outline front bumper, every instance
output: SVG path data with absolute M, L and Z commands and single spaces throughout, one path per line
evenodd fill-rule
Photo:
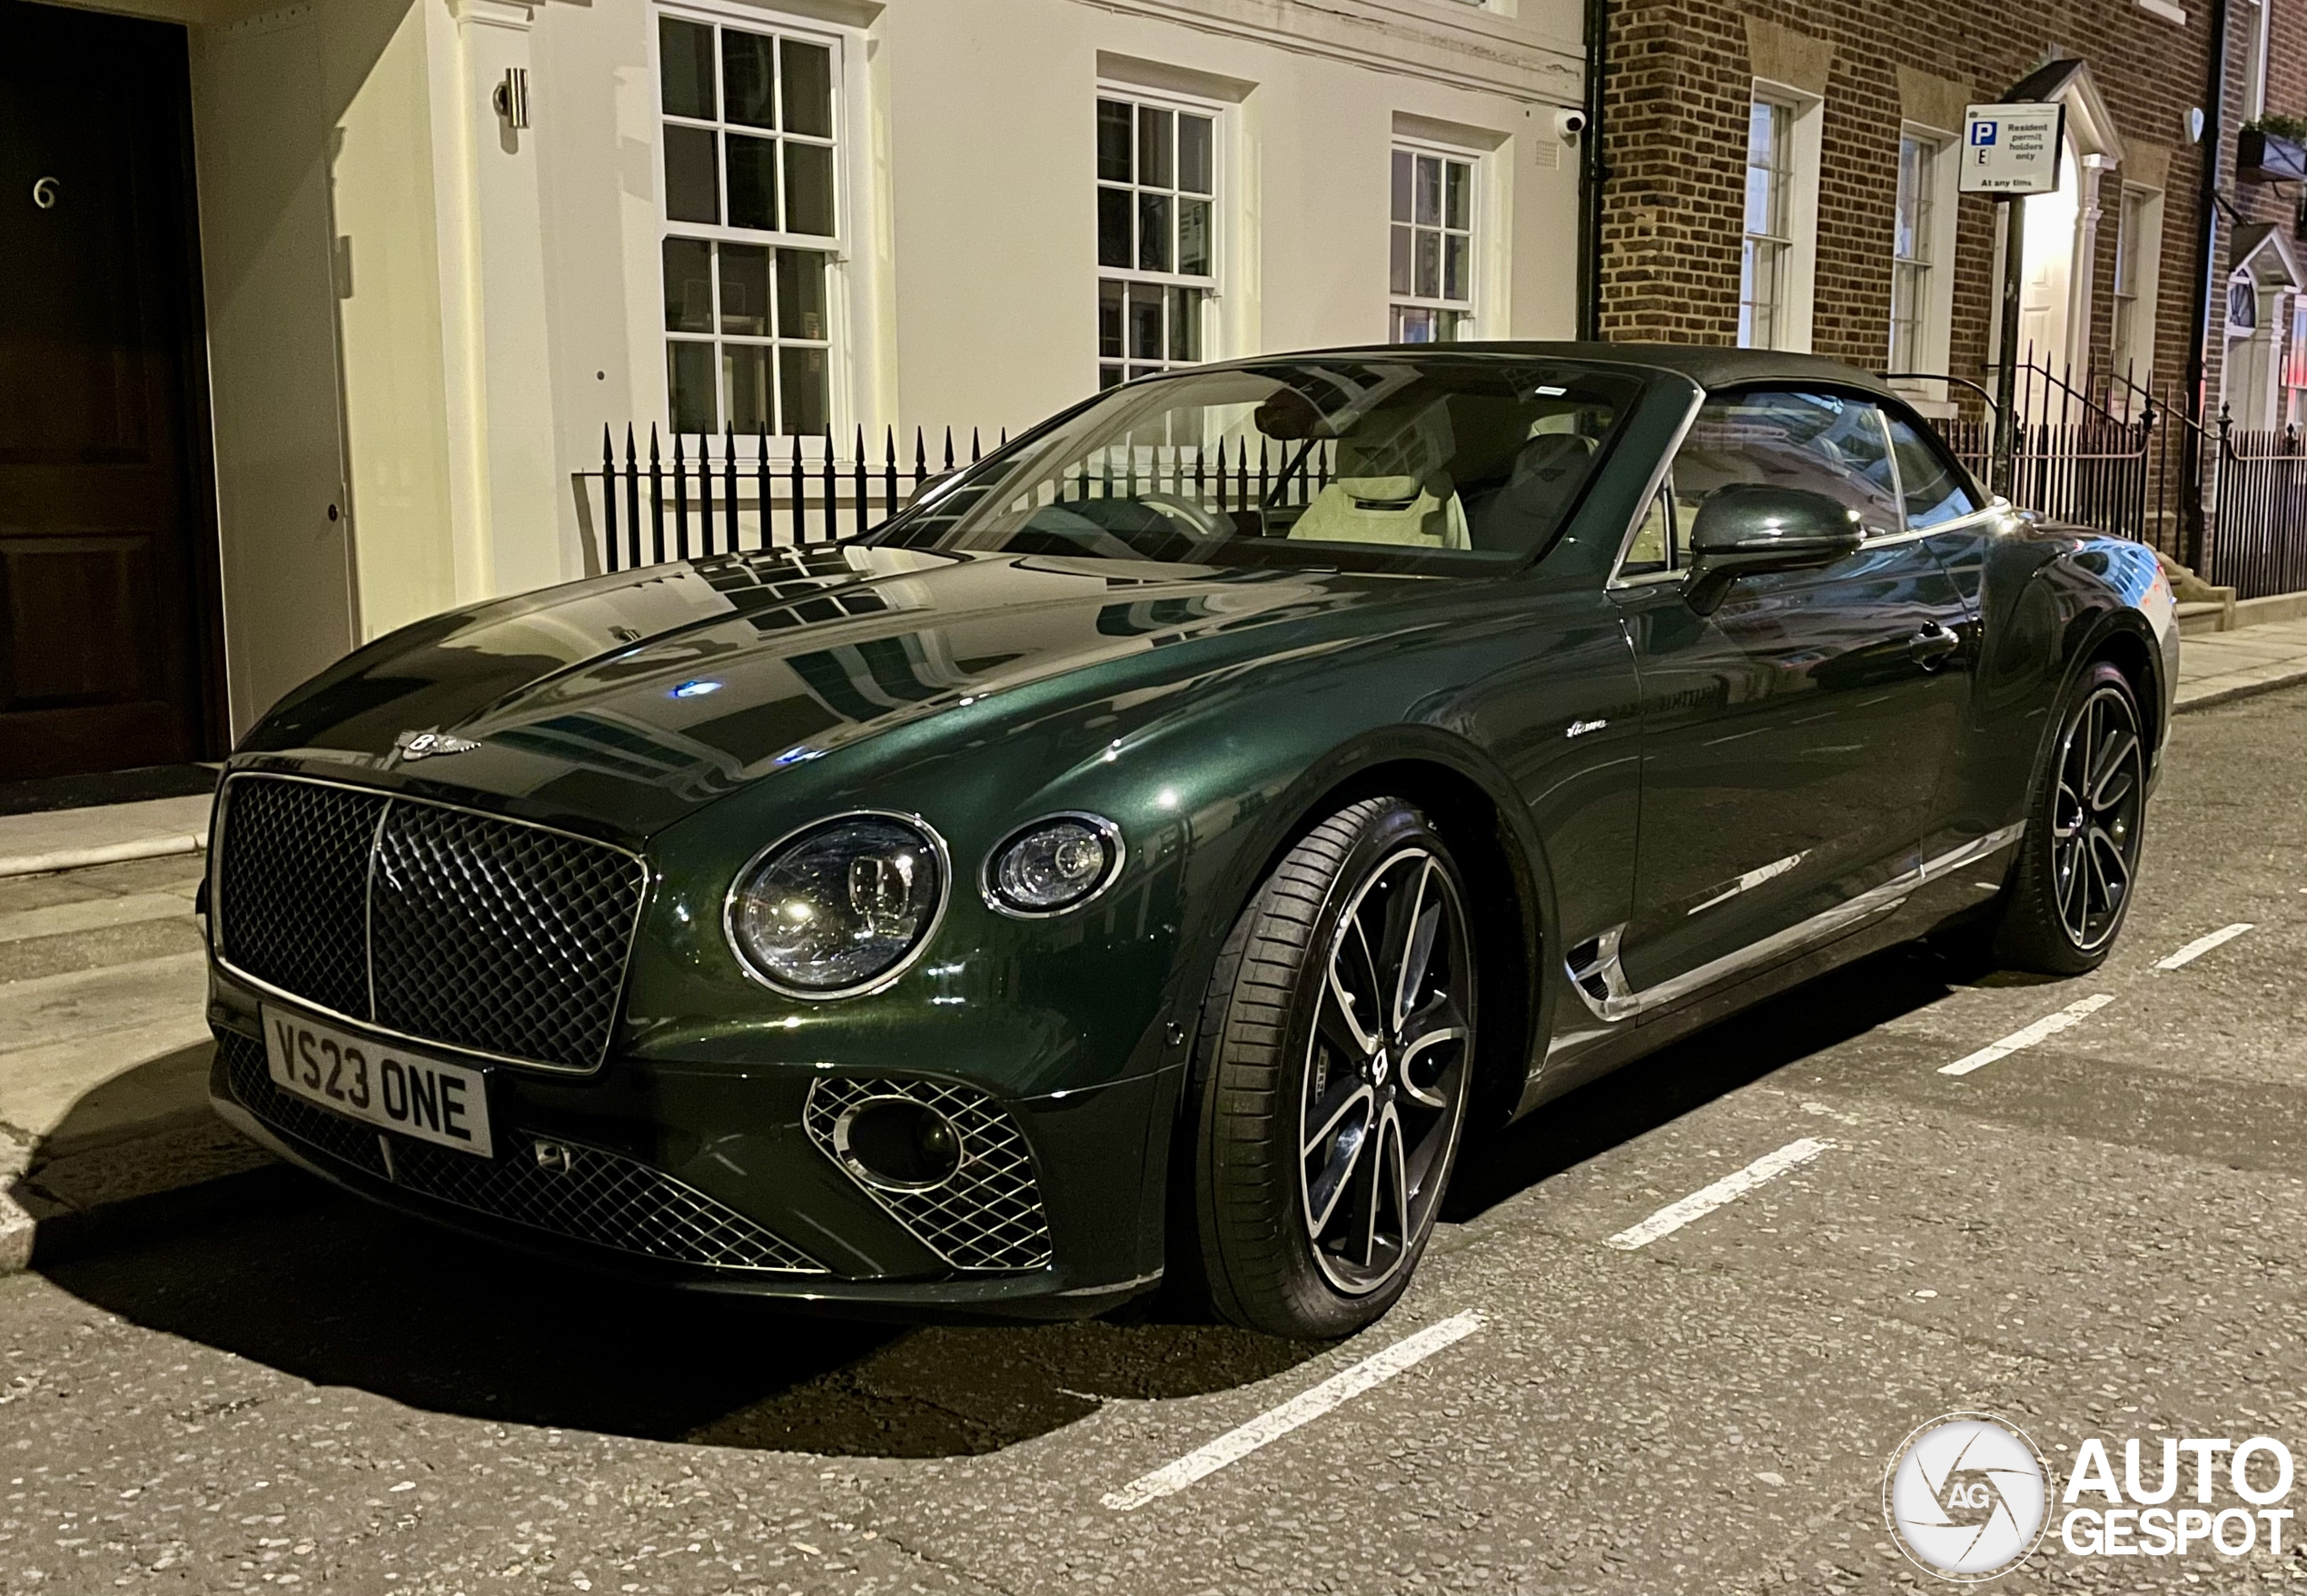
M 1064 1317 L 1095 1313 L 1155 1284 L 1162 1270 L 1162 1185 L 1178 1073 L 1173 1069 L 1077 1091 L 999 1103 L 960 1083 L 939 1083 L 979 1099 L 979 1125 L 990 1138 L 1008 1135 L 1009 1160 L 980 1159 L 973 1169 L 1021 1172 L 926 1204 L 881 1200 L 837 1163 L 807 1122 L 811 1085 L 839 1072 L 800 1066 L 738 1066 L 614 1058 L 598 1075 L 579 1079 L 486 1067 L 497 1155 L 486 1160 L 381 1130 L 292 1096 L 267 1076 L 257 995 L 213 969 L 210 1018 L 219 1044 L 210 1090 L 220 1115 L 272 1152 L 372 1202 L 497 1242 L 652 1284 L 878 1312 Z

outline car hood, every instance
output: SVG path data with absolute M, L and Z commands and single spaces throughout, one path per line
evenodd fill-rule
M 1063 675 L 1101 668 L 1098 691 L 1120 691 L 1134 679 L 1207 667 L 1205 648 L 1190 666 L 1174 645 L 1253 630 L 1226 655 L 1284 647 L 1270 628 L 1403 593 L 1431 580 L 1328 571 L 1218 570 L 1046 556 L 965 555 L 847 546 L 756 551 L 649 568 L 435 617 L 365 647 L 281 702 L 243 741 L 239 753 L 310 769 L 353 766 L 411 789 L 497 795 L 510 811 L 640 838 L 745 785 L 926 716 L 1003 700 Z M 451 755 L 403 746 L 428 730 Z

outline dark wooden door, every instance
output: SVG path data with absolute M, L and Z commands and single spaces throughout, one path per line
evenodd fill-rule
M 122 768 L 209 757 L 219 739 L 216 568 L 193 201 L 186 37 L 181 26 L 0 0 L 0 781 Z

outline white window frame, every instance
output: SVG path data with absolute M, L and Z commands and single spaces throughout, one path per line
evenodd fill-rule
M 1779 235 L 1742 233 L 1741 324 L 1746 321 L 1746 240 L 1759 238 L 1777 243 L 1782 248 L 1778 299 L 1775 302 L 1771 337 L 1759 346 L 1794 352 L 1808 352 L 1812 345 L 1823 100 L 1791 85 L 1757 78 L 1753 84 L 1749 103 L 1767 103 L 1784 109 L 1789 116 L 1786 232 Z M 1748 345 L 1748 335 L 1742 324 L 1738 342 Z
M 1400 312 L 1438 312 L 1460 318 L 1452 338 L 1436 342 L 1461 342 L 1497 335 L 1489 328 L 1486 302 L 1491 272 L 1487 255 L 1497 231 L 1490 215 L 1490 181 L 1488 153 L 1396 131 L 1389 144 L 1386 175 L 1388 244 L 1387 341 L 1397 342 L 1396 322 Z M 1429 228 L 1414 221 L 1414 175 L 1413 180 L 1413 221 L 1404 224 L 1392 214 L 1392 169 L 1397 154 L 1454 164 L 1466 167 L 1466 228 L 1449 228 L 1446 210 L 1441 228 Z M 1414 292 L 1415 243 L 1412 247 L 1412 292 L 1395 292 L 1391 279 L 1393 235 L 1403 224 L 1418 232 L 1461 233 L 1465 238 L 1466 280 L 1462 297 L 1422 296 Z
M 1961 142 L 1956 133 L 1909 121 L 1899 129 L 1902 150 L 1898 182 L 1902 196 L 1905 184 L 1904 144 L 1910 140 L 1930 147 L 1925 173 L 1926 213 L 1918 242 L 1922 253 L 1909 263 L 1921 267 L 1921 302 L 1914 317 L 1916 326 L 1912 347 L 1902 356 L 1897 348 L 1898 275 L 1901 263 L 1896 253 L 1896 223 L 1893 232 L 1893 320 L 1890 341 L 1890 370 L 1943 374 L 1951 360 L 1951 327 L 1957 222 L 1959 171 L 1955 153 Z M 1897 383 L 1909 401 L 1933 409 L 1946 400 L 1945 382 Z
M 670 433 L 672 420 L 668 345 L 676 341 L 711 342 L 715 349 L 717 416 L 728 418 L 726 374 L 718 351 L 724 344 L 807 345 L 809 341 L 741 335 L 675 333 L 665 327 L 663 247 L 668 238 L 816 251 L 826 255 L 825 282 L 827 423 L 837 440 L 860 424 L 857 382 L 872 353 L 862 347 L 860 307 L 870 292 L 858 265 L 870 252 L 856 248 L 870 223 L 866 210 L 868 187 L 865 57 L 861 33 L 785 12 L 712 0 L 660 0 L 646 12 L 652 227 L 649 253 L 647 337 L 654 354 L 649 364 L 658 415 Z M 667 124 L 726 126 L 666 114 L 658 18 L 780 35 L 831 50 L 834 234 L 829 236 L 756 230 L 672 219 L 668 214 L 663 130 Z M 725 156 L 715 181 L 726 190 Z
M 1105 368 L 1118 363 L 1124 375 L 1179 370 L 1226 357 L 1226 297 L 1237 182 L 1233 156 L 1233 107 L 1226 102 L 1100 76 L 1088 112 L 1094 118 L 1097 103 L 1109 100 L 1207 118 L 1212 122 L 1211 273 L 1206 277 L 1095 263 L 1092 282 L 1102 316 L 1104 283 L 1111 281 L 1201 290 L 1200 355 L 1194 360 L 1173 359 L 1165 354 L 1159 360 L 1141 360 L 1129 355 L 1127 315 L 1124 312 L 1124 352 L 1118 362 L 1103 353 L 1103 322 L 1097 322 L 1090 365 L 1093 385 L 1105 386 Z M 1096 189 L 1112 186 L 1096 174 L 1094 156 L 1089 183 L 1094 206 Z M 1140 191 L 1134 167 L 1131 193 Z
M 2268 0 L 2242 0 L 2253 15 L 2253 24 L 2243 33 L 2242 42 L 2246 52 L 2243 64 L 2243 120 L 2246 124 L 2264 114 L 2266 108 L 2266 87 L 2271 5 Z
M 2111 347 L 2114 371 L 2140 387 L 2148 387 L 2154 373 L 2164 209 L 2164 192 L 2142 185 L 2124 184 L 2118 200 L 2115 279 Z

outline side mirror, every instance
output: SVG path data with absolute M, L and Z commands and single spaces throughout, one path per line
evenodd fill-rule
M 1685 594 L 1694 610 L 1704 615 L 1718 608 L 1732 584 L 1742 575 L 1825 567 L 1835 563 L 1861 548 L 1865 537 L 1856 511 L 1827 495 L 1807 490 L 1757 484 L 1731 484 L 1716 491 L 1702 502 L 1690 530 L 1690 579 Z

